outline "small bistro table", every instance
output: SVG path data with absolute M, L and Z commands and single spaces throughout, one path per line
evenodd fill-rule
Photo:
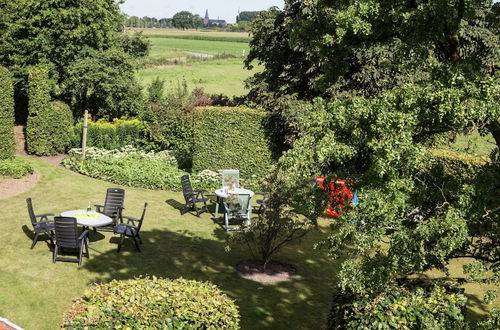
M 109 217 L 103 214 L 93 211 L 88 211 L 80 209 L 81 210 L 73 210 L 62 212 L 60 216 L 67 217 L 72 217 L 76 218 L 78 224 L 86 228 L 91 227 L 99 227 L 108 225 L 113 223 L 113 220 Z
M 231 195 L 235 194 L 236 195 L 250 195 L 250 199 L 254 196 L 254 192 L 248 189 L 242 188 L 235 188 L 232 190 L 226 192 L 223 187 L 214 191 L 217 198 L 215 213 L 215 218 L 219 217 L 218 216 L 219 206 L 222 201 L 227 198 Z M 250 208 L 250 213 L 251 211 L 251 206 Z

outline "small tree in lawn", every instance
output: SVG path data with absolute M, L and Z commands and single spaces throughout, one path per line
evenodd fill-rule
M 301 185 L 291 186 L 287 184 L 286 175 L 275 170 L 268 182 L 264 185 L 269 195 L 265 208 L 258 217 L 252 218 L 249 224 L 243 225 L 242 230 L 234 233 L 229 239 L 230 245 L 239 244 L 245 244 L 254 258 L 261 262 L 264 270 L 275 254 L 284 247 L 292 242 L 303 238 L 309 231 L 317 226 L 316 220 L 320 214 L 316 211 L 323 209 L 316 204 L 324 204 L 325 198 L 317 195 L 324 193 L 305 182 Z

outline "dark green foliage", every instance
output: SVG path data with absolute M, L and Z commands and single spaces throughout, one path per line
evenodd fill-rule
M 165 91 L 164 87 L 165 83 L 165 80 L 158 77 L 156 77 L 147 88 L 148 96 L 148 102 L 153 103 L 158 103 L 164 100 L 164 95 Z
M 119 50 L 114 49 L 106 51 L 92 52 L 86 57 L 81 58 L 72 63 L 67 69 L 67 78 L 62 87 L 69 96 L 75 117 L 80 117 L 86 108 L 92 115 L 109 120 L 126 116 L 132 117 L 138 114 L 143 106 L 141 88 L 136 79 L 134 73 L 134 68 L 128 56 Z
M 68 105 L 61 102 L 51 102 L 50 98 L 53 82 L 48 79 L 48 69 L 43 66 L 31 67 L 28 73 L 29 81 L 29 114 L 26 131 L 26 140 L 28 153 L 38 155 L 52 155 L 64 152 L 66 151 L 70 141 L 70 130 L 73 123 L 72 115 Z
M 44 1 L 32 0 L 12 2 L 16 4 L 4 9 L 9 18 L 6 22 L 5 30 L 0 41 L 0 63 L 11 67 L 16 77 L 21 79 L 27 67 L 43 63 L 51 63 L 55 70 L 58 80 L 63 77 L 68 65 L 90 49 L 105 50 L 117 44 L 117 31 L 121 31 L 122 21 L 118 4 L 113 0 L 84 0 L 80 1 L 48 0 Z
M 175 159 L 167 150 L 156 154 L 152 153 L 147 154 L 125 146 L 122 150 L 112 150 L 112 151 L 89 148 L 86 161 L 81 159 L 81 150 L 75 151 L 70 151 L 70 157 L 63 160 L 63 164 L 67 167 L 85 175 L 107 181 L 128 186 L 152 189 L 160 189 L 176 191 L 180 190 L 180 176 L 186 174 L 186 172 L 179 170 Z
M 230 299 L 213 284 L 182 279 L 171 280 L 152 277 L 120 281 L 114 280 L 109 283 L 91 285 L 83 297 L 77 300 L 64 317 L 64 328 L 121 328 L 125 323 L 128 327 L 136 328 L 201 329 L 239 329 L 239 316 L 238 309 L 232 300 Z
M 173 27 L 184 30 L 185 29 L 193 28 L 195 29 L 199 28 L 203 26 L 203 20 L 199 15 L 190 13 L 192 12 L 186 11 L 182 11 L 177 13 L 172 17 L 172 23 Z
M 148 138 L 148 134 L 146 126 L 140 121 L 136 119 L 128 120 L 116 119 L 111 123 L 101 120 L 96 122 L 88 121 L 87 139 L 87 146 L 105 149 L 118 149 L 127 145 L 130 145 L 136 147 L 146 147 L 150 145 Z M 73 148 L 81 148 L 83 128 L 83 123 L 80 122 L 73 127 L 71 146 Z
M 0 179 L 2 176 L 11 177 L 17 179 L 33 173 L 33 168 L 29 162 L 23 159 L 19 158 L 14 158 L 10 159 L 4 159 L 0 160 Z
M 231 169 L 239 169 L 242 177 L 249 178 L 253 176 L 260 179 L 265 177 L 272 163 L 268 144 L 263 127 L 263 122 L 266 118 L 266 114 L 259 110 L 241 107 L 206 107 L 195 110 L 194 130 L 193 171 L 200 171 L 206 169 L 214 170 Z
M 0 139 L 0 159 L 9 159 L 14 157 L 15 148 L 14 125 L 14 100 L 12 78 L 10 72 L 5 68 L 0 66 Z
M 131 35 L 125 33 L 122 37 L 122 46 L 124 51 L 128 54 L 133 57 L 146 57 L 149 53 L 151 45 L 150 41 L 143 35 L 141 30 L 141 32 L 136 32 Z
M 236 22 L 238 23 L 243 22 L 250 22 L 254 20 L 260 12 L 261 11 L 241 11 L 236 18 Z
M 349 293 L 338 293 L 333 298 L 333 305 L 328 321 L 328 329 L 437 329 L 465 329 L 464 308 L 467 298 L 457 290 L 447 290 L 443 287 L 439 286 L 424 289 L 420 288 L 407 288 L 396 286 L 394 287 L 384 288 L 383 292 L 374 297 L 370 296 L 365 296 Z

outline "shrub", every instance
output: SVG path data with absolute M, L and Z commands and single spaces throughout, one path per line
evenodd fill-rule
M 112 123 L 101 119 L 96 122 L 88 121 L 87 140 L 87 146 L 111 150 L 121 148 L 125 146 L 130 145 L 137 147 L 142 147 L 149 144 L 147 129 L 145 125 L 140 121 L 136 119 L 131 120 L 121 119 L 114 119 Z M 74 148 L 81 147 L 83 123 L 78 123 L 73 127 L 73 131 L 71 145 Z
M 63 160 L 63 165 L 71 169 L 88 176 L 123 185 L 135 187 L 140 187 L 152 189 L 180 190 L 180 176 L 187 173 L 177 169 L 177 162 L 169 151 L 155 152 L 146 153 L 129 146 L 118 150 L 106 150 L 94 148 L 89 148 L 86 161 L 80 158 L 81 153 L 81 149 L 74 149 L 70 150 L 70 157 Z
M 0 66 L 0 82 L 1 80 L 0 89 L 0 159 L 9 159 L 14 157 L 15 147 L 15 141 L 13 128 L 14 124 L 14 94 L 11 73 L 5 68 Z
M 63 328 L 120 328 L 124 327 L 135 328 L 204 329 L 239 329 L 239 315 L 237 305 L 214 285 L 209 283 L 182 279 L 171 280 L 152 277 L 154 278 L 140 278 L 122 281 L 113 280 L 109 283 L 91 285 L 86 291 L 83 297 L 79 298 L 65 314 Z
M 436 285 L 430 288 L 423 288 L 409 289 L 402 287 L 391 287 L 374 297 L 345 293 L 337 293 L 333 299 L 333 305 L 328 322 L 328 329 L 452 329 L 461 329 L 465 327 L 464 314 L 464 308 L 466 301 L 465 296 L 455 290 Z
M 29 162 L 23 159 L 19 158 L 15 158 L 9 159 L 0 160 L 0 177 L 2 176 L 11 177 L 17 179 L 33 173 L 33 168 Z
M 258 110 L 241 107 L 207 107 L 205 108 L 197 108 L 194 115 L 194 137 L 193 170 L 198 172 L 205 169 L 217 171 L 230 168 L 239 169 L 242 176 L 248 178 L 254 177 L 263 178 L 271 166 L 271 155 L 262 125 L 266 117 L 265 113 Z
M 135 32 L 133 35 L 125 34 L 122 35 L 122 45 L 124 52 L 128 54 L 133 57 L 146 57 L 149 53 L 151 45 L 150 41 L 144 37 L 141 30 L 141 32 Z
M 50 101 L 51 82 L 48 77 L 48 68 L 41 66 L 30 68 L 28 73 L 29 87 L 29 113 L 26 130 L 27 138 L 26 136 L 28 153 L 38 155 L 52 155 L 66 151 L 70 140 L 70 132 L 69 130 L 73 123 L 71 111 L 67 105 L 59 101 L 53 102 Z

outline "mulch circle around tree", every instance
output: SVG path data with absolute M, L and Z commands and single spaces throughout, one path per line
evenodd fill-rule
M 243 261 L 236 266 L 236 273 L 243 278 L 254 281 L 264 283 L 276 283 L 290 280 L 294 277 L 296 273 L 296 269 L 291 265 L 281 263 L 277 262 L 269 262 L 265 270 L 263 268 L 261 262 L 255 261 Z

